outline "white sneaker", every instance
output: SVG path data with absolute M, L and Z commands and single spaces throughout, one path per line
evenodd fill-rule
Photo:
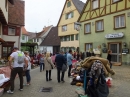
M 18 89 L 21 91 L 23 91 L 23 89 Z
M 10 90 L 8 90 L 7 93 L 9 94 L 13 94 L 14 92 Z

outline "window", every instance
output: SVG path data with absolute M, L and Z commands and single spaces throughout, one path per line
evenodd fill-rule
M 64 31 L 62 32 L 67 31 L 67 25 L 63 25 L 65 26 L 62 26 L 62 31 Z
M 71 41 L 74 41 L 74 35 L 71 35 Z
M 25 40 L 25 36 L 23 34 L 22 36 L 22 40 Z
M 93 0 L 92 3 L 92 9 L 95 9 L 99 7 L 99 0 Z
M 119 16 L 115 16 L 114 20 L 115 18 L 115 25 L 114 23 L 115 27 L 116 28 L 120 28 L 125 27 L 125 15 L 121 15 Z
M 63 37 L 60 37 L 60 41 L 62 42 L 63 41 Z
M 85 51 L 91 51 L 93 47 L 92 48 L 92 43 L 86 43 L 85 46 Z
M 67 36 L 64 36 L 63 39 L 63 41 L 67 41 Z
M 66 39 L 66 41 L 70 41 L 70 36 L 67 36 Z
M 35 40 L 34 38 L 34 42 L 37 42 Z
M 103 20 L 98 20 L 100 21 L 96 21 L 96 31 L 103 31 L 104 29 Z
M 39 39 L 37 39 L 37 42 L 39 42 Z
M 121 0 L 113 0 L 113 3 L 120 1 L 123 1 Z
M 15 28 L 13 28 L 9 27 L 8 30 L 8 35 L 15 35 Z
M 66 19 L 74 18 L 73 17 L 74 13 L 72 12 L 66 14 Z
M 78 40 L 78 34 L 75 35 L 75 40 Z
M 72 6 L 71 5 L 71 1 L 68 1 L 67 6 L 68 7 Z
M 87 23 L 86 25 L 85 23 L 85 33 L 90 33 L 91 31 L 91 23 Z

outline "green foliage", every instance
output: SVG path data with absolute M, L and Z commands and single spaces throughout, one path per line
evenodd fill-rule
M 26 46 L 21 46 L 21 51 L 30 51 L 30 47 Z

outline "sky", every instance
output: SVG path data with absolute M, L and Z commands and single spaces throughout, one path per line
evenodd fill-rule
M 47 26 L 51 25 L 56 26 L 59 20 L 64 4 L 66 0 L 22 0 L 25 1 L 25 27 L 27 31 L 32 32 L 38 32 L 43 31 L 41 30 L 45 27 L 43 26 Z M 86 0 L 85 0 L 80 0 L 83 1 L 85 4 Z

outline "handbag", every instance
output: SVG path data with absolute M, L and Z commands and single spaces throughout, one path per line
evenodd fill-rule
M 62 72 L 68 71 L 67 70 L 67 66 L 68 65 L 64 64 L 62 66 Z
M 49 64 L 50 64 L 52 69 L 53 69 L 53 67 L 51 63 L 47 60 L 47 57 L 46 59 Z

